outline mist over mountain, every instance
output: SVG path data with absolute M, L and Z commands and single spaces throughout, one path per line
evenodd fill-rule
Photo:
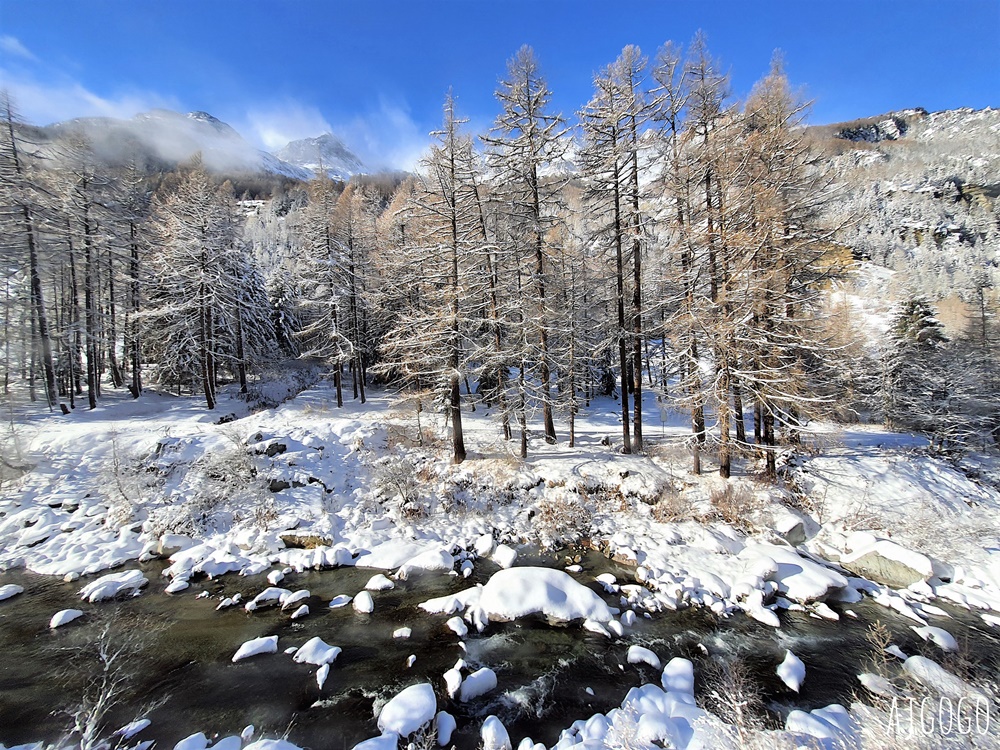
M 208 171 L 215 174 L 267 174 L 305 180 L 312 176 L 311 171 L 286 162 L 274 155 L 253 146 L 228 124 L 205 112 L 180 113 L 155 108 L 126 120 L 107 117 L 80 118 L 47 126 L 38 130 L 53 146 L 74 139 L 82 139 L 88 143 L 98 159 L 112 165 L 134 161 L 147 170 L 168 170 L 200 153 L 203 163 Z

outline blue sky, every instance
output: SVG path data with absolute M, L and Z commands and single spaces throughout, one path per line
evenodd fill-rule
M 476 129 L 487 128 L 498 110 L 492 94 L 509 56 L 523 43 L 534 46 L 554 95 L 554 107 L 568 115 L 588 101 L 593 74 L 615 58 L 625 44 L 637 44 L 650 56 L 668 38 L 685 45 L 699 28 L 706 32 L 710 48 L 732 75 L 734 94 L 743 94 L 766 72 L 773 50 L 782 49 L 790 78 L 815 101 L 811 121 L 825 123 L 915 106 L 931 109 L 1000 106 L 1000 0 L 826 0 L 714 2 L 591 0 L 372 0 L 368 2 L 301 0 L 0 0 L 0 85 L 10 89 L 25 118 L 40 125 L 77 116 L 104 115 L 126 117 L 155 106 L 211 112 L 263 147 L 275 150 L 288 140 L 333 130 L 368 161 L 410 167 L 439 121 L 443 96 L 452 85 L 461 111 Z

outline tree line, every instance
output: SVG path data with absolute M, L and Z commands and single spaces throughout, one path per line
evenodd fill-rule
M 845 254 L 825 208 L 834 193 L 802 126 L 807 107 L 789 85 L 779 57 L 743 101 L 733 100 L 727 76 L 699 34 L 685 50 L 667 42 L 650 61 L 633 45 L 595 76 L 593 95 L 571 122 L 551 108 L 551 94 L 532 48 L 522 47 L 510 60 L 495 94 L 500 111 L 489 133 L 469 134 L 451 92 L 445 98 L 441 127 L 416 175 L 338 183 L 322 176 L 271 201 L 237 200 L 231 183 L 213 180 L 197 159 L 155 180 L 135 168 L 101 166 L 82 141 L 54 148 L 34 142 L 5 98 L 0 163 L 4 274 L 4 389 L 22 387 L 54 408 L 96 407 L 103 387 L 127 387 L 137 399 L 145 384 L 202 394 L 213 409 L 219 384 L 233 381 L 245 395 L 254 376 L 270 363 L 301 356 L 328 364 L 339 407 L 347 397 L 365 401 L 367 385 L 389 383 L 410 395 L 417 407 L 446 415 L 455 463 L 466 459 L 463 411 L 485 407 L 527 457 L 533 420 L 540 416 L 542 440 L 575 444 L 575 414 L 599 394 L 619 397 L 622 452 L 646 451 L 647 393 L 690 415 L 693 470 L 700 472 L 703 451 L 712 449 L 726 478 L 739 451 L 758 450 L 764 473 L 774 476 L 778 438 L 795 442 L 802 420 L 830 408 L 859 367 L 833 337 L 822 313 L 825 283 L 839 271 Z

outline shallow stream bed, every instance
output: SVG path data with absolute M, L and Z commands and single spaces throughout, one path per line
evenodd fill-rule
M 865 670 L 872 648 L 866 638 L 870 622 L 882 621 L 907 653 L 923 652 L 939 657 L 898 615 L 866 600 L 851 607 L 859 617 L 824 622 L 804 613 L 783 613 L 779 631 L 739 615 L 721 619 L 700 608 L 642 616 L 618 640 L 587 632 L 577 624 L 556 628 L 536 619 L 491 625 L 481 634 L 471 630 L 462 646 L 441 615 L 430 615 L 417 607 L 421 602 L 485 582 L 497 567 L 481 560 L 469 580 L 433 572 L 416 575 L 389 591 L 373 592 L 374 612 L 363 616 L 348 606 L 331 610 L 327 604 L 337 594 L 355 595 L 378 570 L 349 568 L 289 574 L 278 586 L 310 590 L 310 616 L 295 621 L 274 606 L 248 614 L 241 606 L 215 611 L 221 597 L 241 593 L 245 602 L 268 586 L 265 575 L 196 580 L 183 593 L 166 596 L 162 562 L 137 565 L 151 581 L 138 597 L 93 604 L 81 603 L 77 593 L 88 578 L 72 583 L 19 571 L 0 572 L 0 584 L 21 584 L 26 592 L 0 605 L 0 741 L 8 746 L 36 740 L 56 741 L 73 727 L 69 713 L 84 702 L 89 683 L 102 674 L 97 648 L 107 630 L 110 647 L 127 649 L 119 663 L 123 689 L 106 721 L 108 732 L 142 716 L 153 722 L 137 739 L 155 739 L 162 749 L 197 731 L 220 736 L 238 733 L 250 723 L 269 736 L 283 736 L 305 748 L 341 750 L 378 734 L 373 709 L 408 685 L 428 680 L 435 688 L 439 706 L 459 719 L 452 743 L 461 750 L 478 747 L 481 721 L 491 713 L 503 719 L 515 745 L 526 735 L 551 746 L 572 722 L 617 707 L 630 687 L 660 679 L 652 667 L 626 663 L 627 646 L 637 643 L 651 648 L 664 663 L 675 655 L 694 660 L 698 694 L 704 691 L 709 662 L 730 663 L 735 657 L 747 665 L 776 721 L 785 707 L 814 708 L 836 702 L 848 704 L 860 688 L 855 675 Z M 590 551 L 547 556 L 523 551 L 517 564 L 565 566 L 567 554 L 581 556 L 582 572 L 574 575 L 615 606 L 620 603 L 593 581 L 597 574 L 610 572 L 623 582 L 633 582 L 633 571 Z M 497 673 L 498 689 L 465 704 L 447 698 L 442 675 L 462 657 L 472 669 L 487 665 Z M 984 666 L 1000 655 L 1000 640 L 974 615 L 951 610 L 956 618 L 932 623 L 949 629 Z M 284 649 L 299 646 L 314 635 L 342 649 L 322 690 L 317 687 L 314 666 L 294 663 Z M 773 671 L 789 648 L 806 663 L 806 678 L 799 696 L 785 688 Z M 278 652 L 232 663 L 231 657 L 243 641 L 266 635 L 279 635 Z M 71 606 L 85 611 L 82 619 L 53 631 L 47 627 L 53 613 Z M 409 639 L 393 638 L 394 630 L 406 626 L 413 629 Z

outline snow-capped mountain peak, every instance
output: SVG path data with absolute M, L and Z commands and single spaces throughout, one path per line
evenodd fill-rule
M 292 141 L 274 154 L 277 158 L 287 163 L 309 171 L 315 174 L 323 170 L 331 179 L 347 180 L 352 176 L 366 171 L 365 166 L 359 158 L 345 146 L 341 140 L 331 133 L 327 132 L 319 136 Z

